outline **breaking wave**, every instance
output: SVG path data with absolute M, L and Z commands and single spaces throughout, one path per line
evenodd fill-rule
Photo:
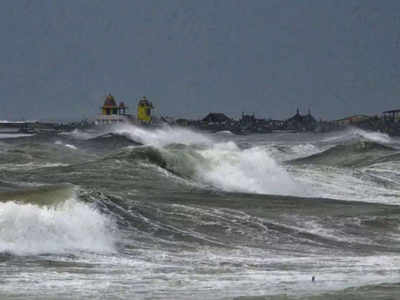
M 113 233 L 114 224 L 107 217 L 101 214 L 94 208 L 88 204 L 78 201 L 74 192 L 71 197 L 64 199 L 54 199 L 55 202 L 62 201 L 53 205 L 41 205 L 34 202 L 8 201 L 0 202 L 0 252 L 7 252 L 19 255 L 54 253 L 70 253 L 76 251 L 110 252 L 114 251 L 115 233 Z
M 155 129 L 148 129 L 131 125 L 125 124 L 121 124 L 114 127 L 113 132 L 127 137 L 136 142 L 141 143 L 145 145 L 150 145 L 160 147 L 175 143 L 178 144 L 184 144 L 188 145 L 195 144 L 203 144 L 210 145 L 214 142 L 211 138 L 199 133 L 186 129 L 166 126 L 161 128 Z
M 305 193 L 302 187 L 295 183 L 285 169 L 278 164 L 262 147 L 255 147 L 248 149 L 240 150 L 234 143 L 217 144 L 211 148 L 198 151 L 206 163 L 197 165 L 197 175 L 204 181 L 225 191 L 244 192 L 268 194 L 276 194 L 297 195 Z
M 89 131 L 85 131 L 77 129 L 72 130 L 74 131 L 60 133 L 60 135 L 69 136 L 76 139 L 81 140 L 86 140 L 91 139 L 104 134 L 103 132 L 95 131 L 91 132 Z
M 323 165 L 347 167 L 364 166 L 371 164 L 384 157 L 393 154 L 396 150 L 391 147 L 374 142 L 368 141 L 359 141 L 355 142 L 340 144 L 326 150 L 320 153 L 314 154 L 307 157 L 296 159 L 291 161 L 292 164 L 319 164 Z
M 73 150 L 77 150 L 78 149 L 75 145 L 69 144 L 64 144 L 60 141 L 59 140 L 54 143 L 57 145 L 61 145 L 65 146 L 65 147 Z
M 285 140 L 275 140 L 274 135 L 240 136 L 204 135 L 186 130 L 163 128 L 152 130 L 126 125 L 80 140 L 71 136 L 51 136 L 24 141 L 11 141 L 1 147 L 0 216 L 0 268 L 9 275 L 1 282 L 14 298 L 14 291 L 19 291 L 19 299 L 34 294 L 62 298 L 78 290 L 71 298 L 98 297 L 105 282 L 119 283 L 105 286 L 108 297 L 120 296 L 122 286 L 126 295 L 151 298 L 184 299 L 189 297 L 212 298 L 219 293 L 228 298 L 244 296 L 255 297 L 269 293 L 283 299 L 289 293 L 300 297 L 309 291 L 325 290 L 397 280 L 400 244 L 399 175 L 399 154 L 396 143 L 386 144 L 359 137 L 339 143 L 328 143 L 320 140 L 327 135 L 291 135 Z M 95 274 L 95 279 L 82 290 L 82 279 L 88 274 Z M 280 162 L 305 157 L 294 163 Z M 68 149 L 67 144 L 77 146 L 77 150 Z M 314 274 L 318 277 L 314 284 L 310 279 Z M 304 190 L 313 197 L 302 197 Z M 49 163 L 48 168 L 35 168 Z M 37 274 L 43 278 L 38 285 Z M 68 166 L 50 168 L 59 164 Z
M 140 160 L 152 163 L 182 177 L 215 187 L 224 191 L 257 193 L 266 194 L 304 194 L 304 189 L 295 182 L 283 167 L 279 165 L 263 147 L 255 147 L 241 150 L 234 142 L 211 143 L 211 138 L 186 129 L 166 128 L 151 131 L 146 129 L 125 125 L 117 129 L 118 133 L 142 142 L 147 146 L 129 149 L 128 159 Z
M 354 140 L 354 139 L 359 140 L 360 138 L 369 141 L 383 144 L 387 144 L 392 142 L 392 138 L 389 137 L 389 135 L 384 133 L 371 131 L 367 131 L 357 128 L 351 128 L 337 135 L 324 139 L 325 142 L 344 142 Z

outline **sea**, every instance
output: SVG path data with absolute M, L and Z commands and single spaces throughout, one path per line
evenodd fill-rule
M 173 127 L 145 128 L 128 125 L 120 125 L 112 127 L 51 134 L 0 135 L 0 299 L 58 299 L 307 299 L 400 299 L 400 139 L 381 133 L 351 129 L 328 133 L 292 133 L 278 132 L 270 134 L 235 135 L 228 131 L 208 133 Z

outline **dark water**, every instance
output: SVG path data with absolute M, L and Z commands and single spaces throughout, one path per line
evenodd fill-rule
M 382 134 L 353 130 L 328 135 L 308 134 L 279 134 L 236 136 L 225 132 L 209 135 L 168 128 L 150 131 L 130 126 L 122 126 L 103 131 L 81 132 L 48 136 L 28 136 L 0 140 L 0 299 L 400 299 L 400 188 L 400 141 Z

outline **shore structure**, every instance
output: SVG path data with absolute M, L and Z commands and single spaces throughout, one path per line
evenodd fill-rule
M 124 122 L 131 122 L 132 116 L 127 113 L 128 108 L 124 102 L 119 102 L 119 106 L 110 92 L 106 98 L 102 107 L 101 108 L 101 113 L 97 116 L 95 121 L 96 125 L 114 124 Z
M 144 125 L 148 125 L 152 123 L 153 121 L 152 110 L 154 107 L 152 103 L 145 96 L 140 100 L 139 101 L 137 107 L 137 116 L 136 120 L 138 124 Z
M 8 134 L 27 133 L 31 134 L 42 133 L 55 133 L 65 131 L 71 131 L 77 129 L 86 129 L 99 126 L 108 126 L 121 123 L 125 123 L 142 126 L 155 127 L 168 123 L 164 117 L 157 118 L 152 112 L 154 108 L 153 104 L 145 96 L 138 100 L 137 105 L 137 113 L 134 115 L 128 113 L 128 107 L 124 101 L 117 102 L 114 96 L 110 92 L 105 98 L 103 104 L 100 108 L 100 112 L 93 119 L 87 119 L 75 122 L 56 122 L 34 121 L 0 121 L 0 134 Z
M 393 109 L 395 110 L 391 110 L 385 111 L 383 113 L 383 118 L 387 120 L 398 121 L 400 120 L 400 109 Z
M 257 118 L 254 113 L 252 114 L 248 114 L 242 113 L 241 118 L 237 120 L 229 117 L 222 113 L 209 113 L 207 116 L 200 120 L 179 119 L 175 121 L 177 125 L 215 132 L 222 131 L 230 131 L 236 134 L 265 133 L 271 133 L 275 131 L 284 131 L 297 132 L 312 131 L 317 128 L 317 120 L 312 116 L 310 111 L 305 115 L 301 115 L 298 108 L 296 114 L 286 120 L 276 120 L 261 118 Z
M 118 104 L 113 95 L 110 92 L 106 97 L 103 105 L 101 108 L 101 113 L 96 116 L 95 125 L 109 125 L 126 122 L 127 123 L 139 125 L 150 125 L 155 123 L 155 119 L 152 114 L 152 111 L 154 107 L 152 103 L 145 96 L 138 101 L 137 108 L 137 112 L 136 116 L 128 113 L 128 108 L 123 101 Z
M 174 126 L 184 127 L 211 132 L 229 131 L 235 134 L 242 134 L 284 132 L 327 132 L 341 130 L 350 127 L 360 128 L 366 130 L 383 132 L 393 136 L 400 136 L 400 109 L 387 110 L 380 114 L 373 116 L 358 114 L 335 120 L 330 121 L 316 120 L 309 109 L 308 114 L 301 114 L 298 108 L 296 113 L 287 119 L 281 120 L 258 118 L 254 114 L 248 114 L 242 113 L 241 118 L 237 119 L 232 118 L 222 113 L 214 112 L 210 113 L 201 119 L 189 119 L 166 117 L 161 116 L 157 117 L 153 114 L 154 107 L 152 102 L 144 96 L 137 101 L 137 107 L 136 115 L 128 114 L 128 107 L 124 101 L 117 102 L 114 96 L 110 92 L 105 98 L 103 104 L 100 108 L 100 112 L 94 119 L 87 119 L 76 122 L 70 122 L 66 123 L 58 122 L 34 121 L 0 121 L 0 134 L 21 133 L 47 133 L 67 131 L 71 131 L 75 129 L 86 129 L 98 126 L 108 126 L 120 123 L 126 123 L 139 126 L 150 127 L 159 127 L 166 124 Z
M 310 109 L 306 115 L 301 115 L 299 109 L 297 109 L 296 114 L 290 118 L 285 121 L 284 126 L 287 128 L 284 128 L 288 130 L 303 131 L 312 131 L 316 129 L 317 123 L 316 119 L 313 117 Z
M 392 136 L 400 136 L 400 109 L 384 111 L 381 115 L 370 116 L 361 114 L 354 115 L 336 120 L 328 121 L 318 120 L 312 115 L 310 110 L 305 114 L 301 114 L 298 108 L 296 113 L 292 116 L 285 120 L 260 119 L 256 118 L 254 114 L 250 115 L 242 114 L 241 118 L 236 120 L 222 113 L 210 113 L 202 119 L 196 120 L 178 118 L 174 123 L 179 126 L 192 128 L 211 132 L 226 131 L 230 131 L 236 134 L 268 133 L 279 132 L 313 132 L 318 133 L 342 130 L 351 127 L 360 128 L 364 130 L 375 131 L 386 133 Z

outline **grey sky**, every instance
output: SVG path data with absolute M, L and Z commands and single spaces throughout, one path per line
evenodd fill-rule
M 292 114 L 298 105 L 304 113 L 310 105 L 317 118 L 332 119 L 356 113 L 375 114 L 387 109 L 400 108 L 400 0 L 320 1 L 251 0 L 247 1 L 89 1 L 63 1 L 5 0 L 0 2 L 0 91 L 0 119 L 77 119 L 94 116 L 98 111 L 106 92 L 111 91 L 118 99 L 123 100 L 133 109 L 137 98 L 147 95 L 164 115 L 198 117 L 210 112 L 225 112 L 231 116 L 240 115 L 241 111 L 254 112 L 260 117 L 285 118 Z

